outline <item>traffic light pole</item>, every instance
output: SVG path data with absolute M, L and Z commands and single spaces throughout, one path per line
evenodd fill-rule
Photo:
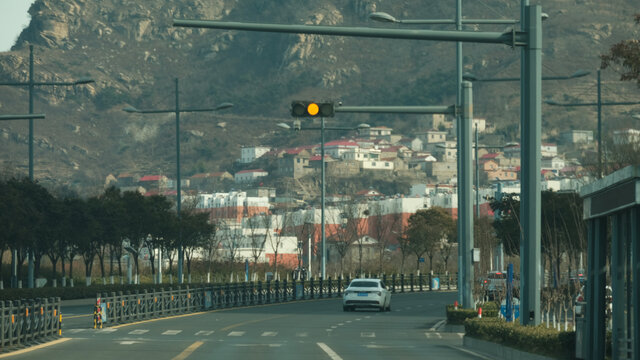
M 483 32 L 416 30 L 323 26 L 271 24 L 230 22 L 207 20 L 184 20 L 174 19 L 173 25 L 179 27 L 204 28 L 265 32 L 288 33 L 376 38 L 486 43 L 523 47 L 527 61 L 523 62 L 523 84 L 526 84 L 527 92 L 522 96 L 526 98 L 521 125 L 524 133 L 527 127 L 527 140 L 523 139 L 522 158 L 532 160 L 524 162 L 522 174 L 531 178 L 523 182 L 522 206 L 528 208 L 527 217 L 522 217 L 523 230 L 533 229 L 529 231 L 523 231 L 523 243 L 527 243 L 530 251 L 521 255 L 530 257 L 522 262 L 526 264 L 537 264 L 538 270 L 540 259 L 540 188 L 538 179 L 540 171 L 540 158 L 534 159 L 540 152 L 540 134 L 529 134 L 528 131 L 540 129 L 541 117 L 540 111 L 541 89 L 541 9 L 539 5 L 525 5 L 523 9 L 528 25 L 519 31 L 513 29 L 504 33 L 494 32 Z M 540 306 L 540 273 L 535 271 L 523 271 L 522 284 L 522 294 L 530 298 L 526 303 L 528 307 L 523 306 L 523 310 L 531 312 L 534 316 L 532 324 L 539 324 Z M 465 283 L 472 283 L 472 279 L 465 279 Z M 460 186 L 457 191 L 464 193 Z M 473 264 L 462 264 L 467 267 Z M 525 324 L 531 323 L 523 320 Z M 531 154 L 530 158 L 525 156 Z

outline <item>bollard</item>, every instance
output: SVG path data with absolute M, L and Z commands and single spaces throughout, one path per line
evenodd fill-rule
M 414 292 L 414 275 L 412 272 L 410 275 L 410 292 Z
M 454 310 L 458 310 L 458 301 L 456 301 L 458 300 L 454 301 Z
M 482 318 L 482 309 L 480 306 L 478 309 L 478 318 Z

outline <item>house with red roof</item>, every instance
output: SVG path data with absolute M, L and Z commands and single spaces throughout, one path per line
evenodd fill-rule
M 145 175 L 138 180 L 138 185 L 144 187 L 148 192 L 153 190 L 158 191 L 163 191 L 169 187 L 170 183 L 170 179 L 163 175 Z

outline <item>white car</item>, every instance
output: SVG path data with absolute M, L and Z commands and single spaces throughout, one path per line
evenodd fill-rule
M 344 290 L 343 301 L 343 311 L 353 311 L 357 308 L 374 308 L 379 309 L 380 312 L 387 311 L 391 311 L 390 303 L 391 299 L 391 294 L 381 279 L 353 279 L 345 291 Z

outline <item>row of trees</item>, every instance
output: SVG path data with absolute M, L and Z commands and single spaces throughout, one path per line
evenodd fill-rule
M 208 223 L 207 214 L 183 211 L 179 219 L 172 207 L 172 203 L 164 196 L 143 196 L 136 192 L 122 192 L 116 188 L 108 188 L 102 195 L 83 199 L 71 195 L 55 196 L 39 184 L 26 178 L 11 178 L 0 183 L 0 222 L 3 228 L 0 232 L 0 250 L 3 255 L 7 250 L 16 255 L 12 260 L 18 271 L 18 278 L 30 251 L 34 256 L 34 275 L 38 278 L 43 257 L 48 257 L 53 265 L 54 277 L 60 262 L 62 278 L 67 276 L 65 264 L 69 264 L 69 278 L 73 275 L 73 259 L 80 255 L 84 264 L 86 276 L 91 277 L 96 257 L 103 277 L 107 274 L 123 276 L 122 259 L 125 253 L 132 257 L 137 275 L 143 249 L 161 249 L 168 259 L 171 269 L 179 246 L 184 246 L 187 271 L 191 272 L 191 260 L 196 249 L 216 247 L 215 239 L 215 226 Z M 148 251 L 152 274 L 155 274 L 154 251 Z

